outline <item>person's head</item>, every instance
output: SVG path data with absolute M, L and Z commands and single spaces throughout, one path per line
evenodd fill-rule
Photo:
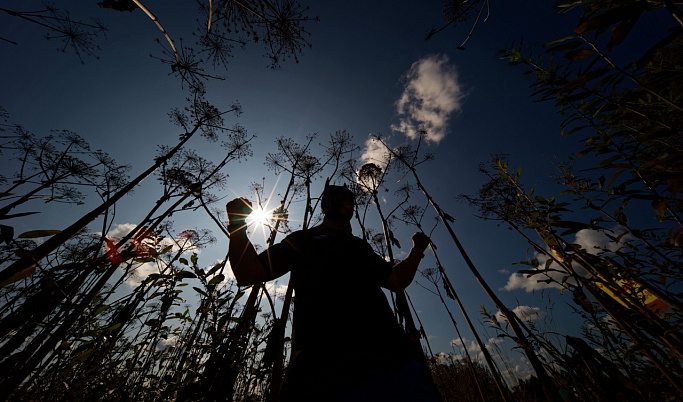
M 326 219 L 339 220 L 344 220 L 349 221 L 353 216 L 355 205 L 355 198 L 353 193 L 348 188 L 346 185 L 340 186 L 330 185 L 328 179 L 325 185 L 325 189 L 322 196 L 321 203 L 321 208 Z

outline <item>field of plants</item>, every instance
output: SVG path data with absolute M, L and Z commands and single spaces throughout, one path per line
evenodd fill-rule
M 683 300 L 683 10 L 677 1 L 558 1 L 553 7 L 577 23 L 574 31 L 546 43 L 542 49 L 513 44 L 498 53 L 514 70 L 533 78 L 532 99 L 553 103 L 564 118 L 561 135 L 581 139 L 584 149 L 568 160 L 556 160 L 546 180 L 562 190 L 554 194 L 540 193 L 507 155 L 495 155 L 479 167 L 485 181 L 476 193 L 459 196 L 481 219 L 497 221 L 536 252 L 518 272 L 528 278 L 555 283 L 572 296 L 574 313 L 583 320 L 582 337 L 549 333 L 516 315 L 489 284 L 455 231 L 457 221 L 448 213 L 453 200 L 436 200 L 424 180 L 423 169 L 436 158 L 425 145 L 428 132 L 422 131 L 412 142 L 397 146 L 381 134 L 372 138 L 383 159 L 367 163 L 351 135 L 342 129 L 327 137 L 311 135 L 303 141 L 279 137 L 265 161 L 271 172 L 286 181 L 285 191 L 272 196 L 262 183 L 253 183 L 254 205 L 271 208 L 258 222 L 270 245 L 295 229 L 312 227 L 320 222 L 319 191 L 326 179 L 349 183 L 357 198 L 356 224 L 377 253 L 394 262 L 400 245 L 394 233 L 398 225 L 431 234 L 435 225 L 447 235 L 428 249 L 436 263 L 417 274 L 443 306 L 442 318 L 453 323 L 453 337 L 460 337 L 458 323 L 472 332 L 484 358 L 445 359 L 433 352 L 408 292 L 390 295 L 400 325 L 423 349 L 437 387 L 446 401 L 671 401 L 683 399 Z M 240 105 L 217 106 L 208 100 L 213 78 L 193 52 L 220 63 L 235 32 L 263 44 L 273 65 L 298 56 L 307 43 L 308 10 L 293 1 L 203 1 L 198 17 L 208 21 L 203 37 L 189 49 L 167 33 L 152 11 L 139 1 L 101 1 L 113 13 L 141 9 L 164 35 L 166 54 L 160 59 L 188 91 L 186 104 L 168 114 L 180 132 L 174 145 L 161 147 L 141 173 L 131 178 L 128 166 L 91 147 L 86 139 L 66 130 L 38 137 L 0 108 L 0 400 L 181 400 L 278 401 L 278 388 L 287 369 L 292 304 L 297 300 L 290 289 L 280 295 L 266 285 L 239 288 L 231 277 L 227 255 L 220 263 L 202 258 L 201 250 L 215 246 L 217 237 L 229 238 L 222 197 L 229 176 L 239 175 L 239 162 L 253 156 L 253 143 L 260 141 L 230 119 L 240 113 Z M 64 11 L 48 7 L 35 13 L 0 8 L 0 12 L 40 25 L 83 58 L 94 50 L 99 25 L 71 20 Z M 446 248 L 457 250 L 486 295 L 505 318 L 485 310 L 477 317 L 468 315 L 441 259 Z M 511 340 L 533 369 L 531 378 L 511 378 L 478 334 L 481 319 L 500 337 Z M 118 236 L 111 235 L 118 202 L 151 184 L 164 188 L 158 200 L 138 207 L 145 217 Z M 15 222 L 38 213 L 50 214 L 47 201 L 78 206 L 80 217 L 59 230 L 38 227 L 21 232 Z M 475 36 L 483 14 L 497 5 L 481 1 L 444 1 L 445 25 L 467 26 Z M 613 59 L 612 51 L 624 43 L 636 25 L 654 32 L 641 52 Z M 209 216 L 213 227 L 174 231 L 172 217 L 184 211 Z M 589 251 L 571 240 L 582 230 L 601 232 L 610 239 L 610 247 Z M 223 159 L 209 161 L 187 146 L 199 137 L 222 149 Z M 131 289 L 126 281 L 138 274 L 141 265 L 154 268 Z M 670 30 L 657 25 L 663 17 L 674 24 Z M 434 28 L 429 36 L 446 34 Z M 186 304 L 190 293 L 197 305 Z

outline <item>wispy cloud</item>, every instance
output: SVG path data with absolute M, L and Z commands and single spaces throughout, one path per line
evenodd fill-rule
M 611 240 L 603 231 L 598 231 L 589 229 L 585 229 L 576 233 L 574 243 L 578 244 L 589 253 L 596 255 L 605 252 L 614 252 L 623 247 L 623 243 L 630 240 L 635 239 L 631 234 L 627 234 L 620 239 L 620 243 L 617 243 Z M 614 231 L 610 231 L 612 236 L 618 236 L 618 230 L 614 228 Z
M 388 151 L 384 145 L 378 140 L 374 136 L 370 136 L 365 142 L 364 150 L 362 156 L 361 154 L 361 159 L 364 164 L 369 163 L 374 163 L 380 166 L 385 166 L 383 165 L 387 162 L 385 157 Z
M 528 293 L 545 289 L 553 288 L 560 289 L 564 288 L 558 283 L 568 274 L 560 272 L 551 271 L 533 275 L 525 274 L 513 273 L 509 276 L 507 284 L 504 287 L 504 289 L 510 291 L 518 289 L 522 289 Z M 549 258 L 548 256 L 535 253 L 535 257 L 539 262 L 539 273 L 545 266 L 545 264 Z
M 223 288 L 223 287 L 230 282 L 235 282 L 236 280 L 231 266 L 229 261 L 225 261 L 225 267 L 221 271 L 221 269 L 211 275 L 207 276 L 206 280 L 211 281 L 215 277 L 221 274 L 224 276 L 223 280 L 216 285 L 216 289 L 219 290 Z M 219 260 L 214 263 L 214 266 L 217 265 L 223 264 L 224 262 L 223 260 Z
M 509 291 L 518 289 L 522 289 L 529 293 L 539 290 L 551 288 L 563 289 L 559 283 L 568 273 L 562 272 L 549 271 L 533 275 L 514 273 L 510 275 L 504 289 Z M 621 238 L 621 243 L 616 243 L 609 238 L 603 231 L 585 229 L 576 233 L 573 243 L 581 246 L 583 250 L 591 254 L 596 255 L 602 253 L 608 253 L 616 251 L 623 246 L 623 242 L 633 239 L 632 235 L 626 235 Z M 543 254 L 535 253 L 534 256 L 539 262 L 539 271 L 543 269 L 549 257 Z M 573 267 L 579 274 L 584 271 L 578 266 Z M 560 269 L 555 263 L 550 268 Z M 611 235 L 616 236 L 618 232 L 613 232 Z M 574 280 L 570 277 L 569 282 Z
M 286 295 L 287 289 L 288 287 L 286 283 L 279 283 L 278 281 L 272 282 L 273 281 L 266 283 L 266 289 L 272 296 L 277 297 L 283 297 Z
M 438 143 L 446 136 L 448 122 L 454 112 L 460 111 L 462 101 L 465 95 L 454 65 L 450 64 L 447 55 L 432 55 L 413 63 L 405 78 L 406 82 L 403 94 L 396 103 L 396 109 L 401 121 L 391 127 L 393 131 L 400 132 L 412 139 L 417 138 L 421 129 L 426 132 L 426 139 L 431 142 Z
M 448 353 L 442 352 L 435 354 L 436 361 L 440 364 L 454 364 L 463 359 L 464 358 L 460 355 L 456 355 Z
M 155 347 L 156 351 L 164 351 L 170 347 L 174 347 L 178 344 L 178 339 L 175 335 L 171 337 L 166 339 L 159 339 Z
M 472 353 L 481 351 L 481 349 L 479 345 L 473 340 L 469 340 L 463 336 L 462 341 L 460 338 L 456 338 L 451 341 L 451 345 L 458 347 L 464 347 L 466 351 Z
M 159 268 L 155 264 L 147 262 L 148 263 L 134 264 L 127 272 L 124 267 L 120 267 L 122 271 L 128 273 L 124 281 L 124 282 L 131 287 L 136 287 L 140 285 L 150 274 L 156 274 L 160 273 Z
M 528 362 L 523 362 L 525 363 L 515 365 L 514 368 L 509 368 L 503 375 L 507 377 L 509 382 L 516 383 L 518 379 L 527 380 L 532 376 L 534 372 L 532 368 Z
M 116 239 L 120 239 L 124 237 L 130 233 L 138 225 L 131 223 L 125 223 L 123 224 L 118 224 L 111 229 L 107 234 L 107 238 L 108 237 Z M 95 234 L 100 234 L 100 231 Z
M 516 383 L 517 379 L 527 379 L 533 374 L 533 370 L 524 356 L 517 356 L 517 361 L 512 357 L 503 355 L 493 352 L 492 356 L 499 366 L 504 366 L 509 368 L 502 373 L 510 383 Z M 442 364 L 456 363 L 462 360 L 464 356 L 461 351 L 465 349 L 471 358 L 481 364 L 486 364 L 485 359 L 480 347 L 473 341 L 464 338 L 461 340 L 456 338 L 450 342 L 461 353 L 447 353 L 441 352 L 436 355 L 437 360 Z M 506 342 L 505 338 L 489 338 L 485 345 L 486 349 L 490 351 L 494 351 L 497 345 L 502 344 Z M 521 311 L 527 309 L 536 309 L 532 307 L 524 306 L 521 308 L 515 309 L 517 314 L 522 314 Z
M 526 306 L 522 305 L 514 308 L 512 312 L 523 321 L 533 321 L 541 319 L 548 315 L 547 313 L 538 307 Z M 503 312 L 499 311 L 495 315 L 496 319 L 500 322 L 507 321 L 506 317 L 501 313 Z

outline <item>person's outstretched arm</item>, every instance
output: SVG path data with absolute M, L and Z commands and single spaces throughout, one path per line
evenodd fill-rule
M 413 280 L 420 262 L 424 256 L 424 252 L 430 243 L 429 237 L 423 233 L 417 232 L 412 236 L 413 246 L 407 257 L 395 265 L 384 287 L 392 291 L 397 292 L 401 291 L 408 287 Z
M 230 237 L 228 253 L 228 257 L 230 264 L 239 286 L 247 286 L 263 282 L 268 280 L 267 274 L 258 257 L 258 255 L 248 237 L 246 230 L 246 218 L 252 210 L 251 203 L 247 200 L 240 197 L 229 202 L 226 206 L 229 222 L 228 230 L 230 231 Z

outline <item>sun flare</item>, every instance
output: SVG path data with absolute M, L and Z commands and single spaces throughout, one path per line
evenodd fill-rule
M 252 225 L 253 224 L 263 226 L 269 226 L 272 221 L 273 217 L 273 211 L 265 210 L 260 207 L 255 207 L 251 213 L 247 218 L 247 225 Z

